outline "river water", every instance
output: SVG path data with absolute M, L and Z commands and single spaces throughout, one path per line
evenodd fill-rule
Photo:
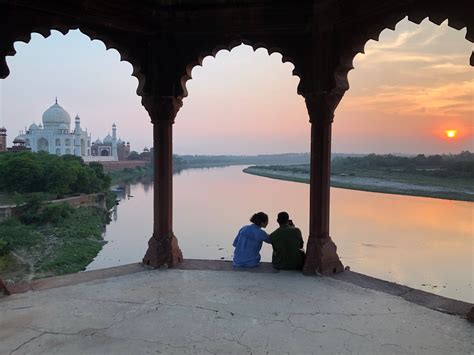
M 344 265 L 349 265 L 351 270 L 445 296 L 474 303 L 474 207 L 474 203 L 427 198 L 374 193 L 331 188 L 331 235 L 338 248 L 338 253 Z M 266 178 L 242 173 L 243 165 L 221 168 L 195 169 L 185 170 L 174 176 L 174 230 L 185 258 L 231 260 L 233 251 L 232 242 L 239 228 L 247 222 L 253 212 L 263 211 L 270 215 L 270 222 L 265 231 L 270 232 L 277 228 L 276 213 L 286 209 L 295 223 L 302 231 L 304 237 L 308 236 L 309 204 L 309 185 Z M 152 232 L 153 200 L 153 184 L 139 182 L 126 187 L 119 204 L 114 211 L 112 221 L 106 228 L 105 238 L 108 242 L 87 269 L 90 270 L 138 262 L 142 259 Z M 262 249 L 262 261 L 271 261 L 271 246 L 265 244 Z

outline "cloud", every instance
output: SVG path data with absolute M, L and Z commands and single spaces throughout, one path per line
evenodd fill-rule
M 433 44 L 441 37 L 446 34 L 448 27 L 447 23 L 442 23 L 444 24 L 440 25 L 438 30 L 433 33 L 427 38 L 418 45 L 420 46 L 428 46 Z
M 434 70 L 443 70 L 443 73 L 452 74 L 464 73 L 468 73 L 472 70 L 469 66 L 468 64 L 461 64 L 449 62 L 443 62 L 424 67 L 423 69 Z

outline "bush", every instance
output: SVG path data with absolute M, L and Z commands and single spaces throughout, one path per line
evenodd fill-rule
M 59 203 L 57 204 L 51 204 L 47 205 L 41 210 L 40 214 L 40 218 L 42 223 L 50 223 L 54 225 L 58 224 L 62 222 L 69 217 L 74 212 L 74 208 L 65 203 Z
M 23 202 L 19 205 L 20 211 L 20 219 L 23 223 L 28 224 L 39 224 L 43 222 L 42 217 L 40 213 L 40 209 L 42 208 L 44 201 L 43 197 L 39 194 L 33 194 L 23 198 Z
M 18 220 L 13 218 L 11 218 L 1 223 L 0 224 L 0 235 L 2 236 L 2 240 L 8 242 L 10 246 L 15 245 L 15 248 L 21 248 L 30 247 L 38 244 L 37 235 L 34 231 L 34 227 L 23 224 Z
M 8 242 L 2 239 L 0 239 L 0 256 L 2 256 L 7 255 L 10 251 L 10 247 Z

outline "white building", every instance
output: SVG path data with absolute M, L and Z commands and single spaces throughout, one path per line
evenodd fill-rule
M 71 121 L 69 113 L 57 103 L 57 98 L 55 103 L 42 114 L 42 124 L 38 125 L 34 123 L 25 132 L 21 132 L 17 138 L 21 138 L 25 140 L 26 146 L 31 148 L 33 152 L 45 151 L 51 154 L 62 155 L 69 154 L 82 157 L 86 161 L 97 160 L 92 157 L 91 146 L 91 134 L 81 128 L 80 123 L 80 117 L 76 115 L 74 124 L 74 129 L 70 131 Z M 117 160 L 117 151 L 115 148 L 108 157 L 101 157 L 101 160 Z M 116 140 L 113 145 L 116 147 Z

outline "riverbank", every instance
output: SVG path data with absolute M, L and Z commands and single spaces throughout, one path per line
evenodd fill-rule
M 47 206 L 41 213 L 34 213 L 35 222 L 27 223 L 24 219 L 12 218 L 0 223 L 0 235 L 4 245 L 0 258 L 0 278 L 9 282 L 28 281 L 34 279 L 77 272 L 84 270 L 100 251 L 105 243 L 102 235 L 106 223 L 107 215 L 104 210 L 92 207 L 85 207 L 73 208 L 64 204 Z
M 436 198 L 454 200 L 474 202 L 474 190 L 468 186 L 463 182 L 460 187 L 446 185 L 453 180 L 444 181 L 440 178 L 427 178 L 421 179 L 415 176 L 398 174 L 391 176 L 386 174 L 383 178 L 375 173 L 366 172 L 363 176 L 353 176 L 344 174 L 331 176 L 331 186 L 334 187 L 355 190 L 393 194 Z M 259 176 L 287 181 L 291 181 L 309 184 L 310 178 L 308 173 L 298 172 L 294 172 L 289 169 L 285 171 L 270 167 L 256 166 L 252 166 L 242 170 L 246 173 Z
M 131 183 L 143 178 L 153 178 L 153 169 L 151 165 L 147 165 L 145 166 L 139 166 L 132 168 L 126 168 L 118 170 L 109 171 L 108 173 L 111 178 L 111 184 L 116 185 L 124 183 Z

